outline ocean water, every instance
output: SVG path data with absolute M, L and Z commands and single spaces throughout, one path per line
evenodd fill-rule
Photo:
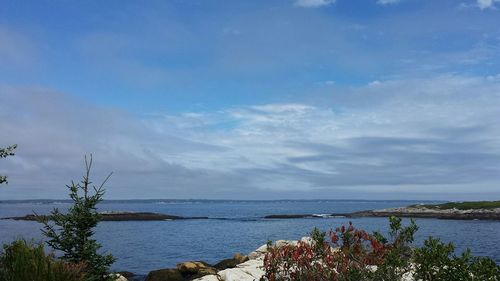
M 100 211 L 148 211 L 183 216 L 209 216 L 209 220 L 151 221 L 101 222 L 96 230 L 95 237 L 103 246 L 103 250 L 111 253 L 118 259 L 111 269 L 119 271 L 124 270 L 145 276 L 149 271 L 163 268 L 174 267 L 177 263 L 190 260 L 202 260 L 212 264 L 231 256 L 236 252 L 247 253 L 264 244 L 269 240 L 290 239 L 298 239 L 307 235 L 314 226 L 326 231 L 352 221 L 356 227 L 371 231 L 379 230 L 383 232 L 388 229 L 388 220 L 384 218 L 350 218 L 276 219 L 277 220 L 263 219 L 264 215 L 279 214 L 313 214 L 346 213 L 364 210 L 403 206 L 422 202 L 416 201 L 310 200 L 298 201 L 283 200 L 277 201 L 176 200 L 138 200 L 134 201 L 105 201 L 100 206 Z M 454 242 L 459 252 L 469 247 L 475 255 L 488 256 L 500 264 L 500 221 L 470 221 L 427 219 L 416 219 L 419 228 L 415 244 L 419 245 L 429 236 L 439 237 L 446 242 Z M 6 220 L 0 220 L 0 244 L 7 243 L 20 237 L 42 241 L 41 225 L 35 222 Z M 65 210 L 71 205 L 66 202 L 45 202 L 0 202 L 0 217 L 20 216 L 32 213 L 47 214 L 54 208 Z

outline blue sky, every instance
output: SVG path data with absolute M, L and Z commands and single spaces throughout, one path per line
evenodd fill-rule
M 0 1 L 0 146 L 19 143 L 17 156 L 0 161 L 0 174 L 10 174 L 10 187 L 0 189 L 0 199 L 65 197 L 64 185 L 81 174 L 83 154 L 94 152 L 97 178 L 112 170 L 116 174 L 110 183 L 108 196 L 112 198 L 205 198 L 264 199 L 273 198 L 484 199 L 500 195 L 500 0 L 439 1 L 412 0 L 184 1 Z

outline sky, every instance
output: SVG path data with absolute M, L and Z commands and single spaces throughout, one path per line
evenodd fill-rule
M 96 184 L 112 171 L 105 199 L 350 199 L 487 200 L 500 199 L 500 6 L 500 0 L 283 0 L 228 1 L 208 0 L 130 1 L 81 1 L 59 0 L 16 1 L 0 0 L 0 147 L 18 144 L 15 156 L 0 160 L 0 175 L 9 175 L 9 184 L 0 187 L 0 200 L 14 199 L 67 198 L 66 184 L 80 180 L 84 170 L 84 156 L 92 153 L 94 161 L 92 178 Z

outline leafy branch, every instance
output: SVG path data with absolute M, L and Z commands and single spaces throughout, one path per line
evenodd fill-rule
M 5 158 L 9 156 L 13 156 L 14 154 L 13 150 L 14 151 L 17 147 L 17 144 L 14 144 L 14 145 L 6 147 L 7 148 L 0 148 L 0 158 Z M 4 184 L 2 183 L 8 184 L 7 177 L 8 176 L 4 176 L 0 175 L 0 184 Z

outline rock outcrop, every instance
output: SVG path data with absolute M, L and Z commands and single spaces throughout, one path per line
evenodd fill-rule
M 248 254 L 248 256 L 244 256 L 237 254 L 231 260 L 232 262 L 241 261 L 233 267 L 224 269 L 217 272 L 217 274 L 204 276 L 194 280 L 197 281 L 258 281 L 264 275 L 263 264 L 264 255 L 267 253 L 267 244 L 265 244 Z M 292 245 L 296 245 L 298 241 L 279 240 L 274 244 L 278 246 Z M 307 242 L 310 241 L 310 238 L 305 237 L 300 240 Z
M 387 217 L 391 216 L 415 218 L 432 218 L 454 220 L 500 220 L 500 208 L 490 209 L 472 209 L 468 210 L 450 209 L 433 209 L 415 206 L 411 206 L 407 207 L 391 208 L 386 209 L 363 211 L 357 212 L 347 215 L 349 217 Z

